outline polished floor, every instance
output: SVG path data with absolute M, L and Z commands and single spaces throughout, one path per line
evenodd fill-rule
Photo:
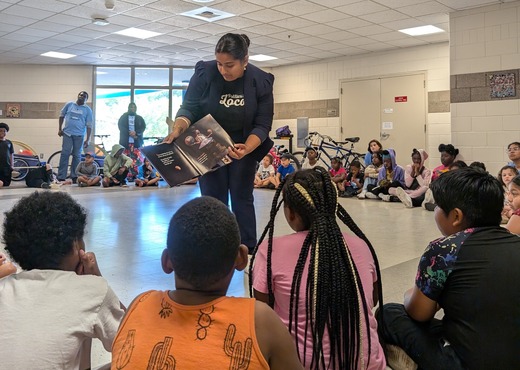
M 160 256 L 164 247 L 169 220 L 174 212 L 187 201 L 200 195 L 197 185 L 186 185 L 170 188 L 162 184 L 159 188 L 137 188 L 132 185 L 127 188 L 80 188 L 75 185 L 63 186 L 56 190 L 37 190 L 42 191 L 66 191 L 88 210 L 88 223 L 85 241 L 87 250 L 95 252 L 101 271 L 123 303 L 127 306 L 138 293 L 151 289 L 169 290 L 174 287 L 173 276 L 164 274 L 160 266 Z M 363 200 L 340 198 L 342 203 L 375 247 L 381 265 L 385 302 L 401 302 L 404 291 L 413 285 L 418 259 L 430 240 L 440 236 L 434 221 L 433 214 L 420 208 L 406 209 L 401 203 L 388 203 L 377 200 Z M 15 183 L 9 188 L 0 188 L 0 222 L 3 222 L 4 212 L 12 207 L 17 200 L 35 190 L 27 188 L 21 183 Z M 259 236 L 268 220 L 270 207 L 274 192 L 270 190 L 255 189 L 255 201 Z M 92 367 L 110 362 L 110 354 L 105 352 L 99 343 L 94 342 Z M 241 296 L 245 294 L 243 272 L 236 272 L 229 290 L 229 295 Z M 292 232 L 281 213 L 275 235 L 281 235 Z

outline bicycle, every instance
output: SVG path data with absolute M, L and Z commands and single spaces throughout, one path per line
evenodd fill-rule
M 93 143 L 94 149 L 94 165 L 96 168 L 96 175 L 103 175 L 104 159 L 110 153 L 105 149 L 104 139 L 111 135 L 94 135 L 95 137 L 100 138 L 100 144 Z M 59 164 L 62 150 L 53 153 L 48 159 L 47 163 L 51 165 L 54 173 L 57 177 L 57 172 L 59 168 Z M 68 167 L 67 176 L 68 178 L 71 172 L 70 168 L 72 160 L 72 156 L 69 156 L 69 160 Z M 85 157 L 84 153 L 82 153 L 79 161 L 84 161 Z
M 329 171 L 331 168 L 330 161 L 335 157 L 339 157 L 345 169 L 349 169 L 350 163 L 356 160 L 360 162 L 361 168 L 363 171 L 365 166 L 364 161 L 364 154 L 360 153 L 354 151 L 354 144 L 358 142 L 361 138 L 357 137 L 353 137 L 345 138 L 345 141 L 337 142 L 327 135 L 322 135 L 317 132 L 312 132 L 304 139 L 305 147 L 313 147 L 316 151 L 318 155 L 318 160 L 322 162 Z M 304 152 L 296 152 L 292 155 L 301 160 L 300 165 L 302 164 L 306 156 Z M 345 147 L 350 143 L 350 148 Z
M 41 163 L 36 151 L 32 147 L 27 144 L 20 141 L 14 140 L 10 140 L 13 145 L 15 150 L 13 164 L 13 171 L 11 177 L 12 181 L 20 181 L 24 180 L 28 173 L 31 168 L 37 168 L 41 166 Z

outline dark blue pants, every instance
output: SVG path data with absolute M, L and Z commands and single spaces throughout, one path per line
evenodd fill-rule
M 414 320 L 407 314 L 402 304 L 389 303 L 384 305 L 377 315 L 385 343 L 396 345 L 403 349 L 418 366 L 420 370 L 456 370 L 463 369 L 461 362 L 451 345 L 445 345 L 443 334 L 442 321 L 437 319 L 433 319 L 428 322 L 419 322 Z M 384 320 L 384 325 L 381 325 L 380 315 L 383 314 Z
M 256 224 L 256 220 L 253 191 L 256 166 L 256 161 L 248 156 L 246 156 L 240 160 L 233 160 L 232 163 L 217 170 L 206 174 L 199 178 L 200 189 L 202 195 L 211 196 L 221 201 L 228 206 L 229 202 L 229 195 L 231 198 L 231 208 L 236 217 L 239 226 L 241 237 L 241 242 L 247 246 L 251 253 L 257 243 Z

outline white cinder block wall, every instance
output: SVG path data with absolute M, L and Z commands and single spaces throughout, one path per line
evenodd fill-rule
M 5 102 L 19 103 L 30 102 L 36 103 L 40 102 L 63 103 L 77 99 L 78 92 L 84 90 L 90 94 L 89 103 L 93 95 L 92 90 L 93 66 L 17 65 L 1 65 L 0 70 L 0 101 Z M 39 119 L 7 118 L 4 111 L 0 121 L 5 122 L 9 125 L 8 139 L 19 140 L 27 143 L 39 153 L 43 153 L 45 161 L 54 152 L 61 149 L 61 138 L 57 136 L 58 128 L 58 119 Z
M 272 68 L 271 72 L 275 75 L 275 103 L 283 103 L 314 100 L 331 99 L 339 99 L 340 82 L 346 80 L 408 73 L 412 71 L 426 71 L 428 92 L 450 90 L 449 54 L 450 50 L 448 43 L 441 43 L 427 46 L 413 47 L 387 52 L 381 52 L 337 59 L 322 62 Z M 430 155 L 429 166 L 433 167 L 438 165 L 440 156 L 437 150 L 439 143 L 451 143 L 451 119 L 450 112 L 444 113 L 428 113 L 427 118 L 427 149 Z M 340 139 L 340 117 L 318 118 L 310 119 L 310 131 L 317 131 L 331 136 Z M 296 133 L 296 119 L 291 120 L 281 119 L 274 122 L 274 128 L 289 124 L 292 131 Z M 366 143 L 359 143 L 357 147 L 361 151 L 366 149 Z
M 520 68 L 520 1 L 463 11 L 450 14 L 450 28 L 451 32 L 450 55 L 451 75 L 501 71 Z M 483 161 L 491 173 L 495 174 L 508 160 L 505 150 L 509 142 L 520 141 L 520 92 L 516 89 L 517 98 L 512 100 L 476 101 L 451 104 L 451 115 L 453 144 L 459 148 L 465 160 L 469 162 L 476 161 Z M 518 87 L 519 81 L 515 81 Z

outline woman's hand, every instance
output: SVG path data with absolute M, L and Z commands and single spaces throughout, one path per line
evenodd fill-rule
M 228 147 L 228 154 L 231 158 L 236 159 L 240 159 L 242 158 L 249 153 L 247 146 L 244 144 L 239 143 L 234 145 L 234 147 Z

